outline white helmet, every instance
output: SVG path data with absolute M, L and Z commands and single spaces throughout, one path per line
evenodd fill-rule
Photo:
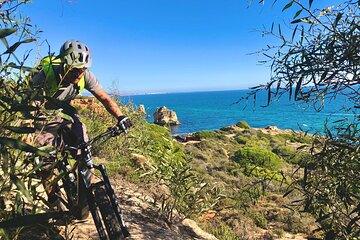
M 60 50 L 60 55 L 65 54 L 67 55 L 63 56 L 62 57 L 67 65 L 76 68 L 87 68 L 91 67 L 92 63 L 92 57 L 91 59 L 90 49 L 83 43 L 77 40 L 67 40 L 62 46 Z

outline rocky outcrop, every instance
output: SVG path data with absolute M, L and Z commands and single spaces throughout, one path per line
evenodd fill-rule
M 156 109 L 156 110 L 153 116 L 154 118 L 154 123 L 160 125 L 164 126 L 165 125 L 180 125 L 180 122 L 178 121 L 176 113 L 172 110 L 168 109 L 164 106 L 161 107 Z
M 141 103 L 137 109 L 138 112 L 142 114 L 146 115 L 146 113 L 145 106 L 142 104 Z

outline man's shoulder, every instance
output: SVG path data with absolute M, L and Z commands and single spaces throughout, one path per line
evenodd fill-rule
M 84 73 L 85 80 L 91 80 L 96 79 L 96 77 L 94 73 L 87 69 L 86 69 Z
M 97 78 L 90 70 L 86 70 L 84 73 L 85 83 L 85 88 L 91 92 L 94 92 L 99 90 L 103 88 L 102 87 L 99 82 Z

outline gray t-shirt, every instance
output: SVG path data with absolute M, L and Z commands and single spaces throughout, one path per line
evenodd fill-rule
M 58 90 L 53 97 L 59 100 L 68 102 L 75 98 L 79 93 L 79 88 L 77 84 L 67 83 L 66 76 L 62 82 L 61 80 L 61 90 Z M 85 89 L 93 93 L 102 89 L 103 89 L 99 82 L 93 73 L 89 70 L 85 70 L 84 74 L 85 84 Z M 42 71 L 34 75 L 32 79 L 32 83 L 35 88 L 45 88 L 46 81 L 45 75 L 43 71 Z M 63 78 L 64 74 L 64 69 L 62 64 L 58 66 L 53 66 L 53 69 L 58 82 Z

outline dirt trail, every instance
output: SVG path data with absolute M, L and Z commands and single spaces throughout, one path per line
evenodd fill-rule
M 195 226 L 194 227 L 182 224 L 181 222 L 171 225 L 166 224 L 163 220 L 159 219 L 157 215 L 157 210 L 151 203 L 151 199 L 145 191 L 134 184 L 122 180 L 113 183 L 115 191 L 120 200 L 122 207 L 124 211 L 127 225 L 131 235 L 130 240 L 147 240 L 168 239 L 175 240 L 198 239 L 217 239 L 211 235 L 206 235 L 206 233 L 200 233 L 200 236 L 194 232 L 202 231 Z M 92 240 L 99 239 L 94 223 L 90 214 L 87 220 L 75 222 L 69 226 L 67 230 L 64 229 L 62 235 L 65 236 L 65 231 L 70 232 L 73 228 L 74 230 L 70 235 L 72 235 L 74 240 Z

